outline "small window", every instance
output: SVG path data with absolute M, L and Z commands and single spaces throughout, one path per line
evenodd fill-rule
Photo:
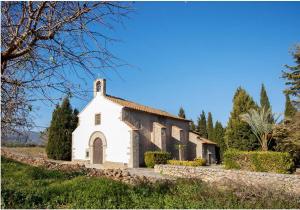
M 86 158 L 90 157 L 89 156 L 89 149 L 87 149 L 86 152 Z
M 96 114 L 95 117 L 95 125 L 100 125 L 101 121 L 101 114 Z

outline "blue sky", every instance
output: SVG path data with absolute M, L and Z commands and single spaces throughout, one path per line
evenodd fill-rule
M 180 106 L 184 107 L 187 117 L 196 120 L 202 110 L 212 113 L 214 121 L 219 120 L 226 126 L 232 107 L 233 94 L 238 86 L 244 87 L 258 103 L 261 85 L 264 82 L 274 112 L 279 113 L 284 111 L 284 96 L 281 91 L 285 88 L 284 81 L 280 76 L 285 64 L 294 64 L 289 52 L 295 43 L 300 43 L 300 2 L 162 2 L 139 2 L 134 4 L 135 12 L 131 14 L 129 18 L 124 20 L 123 25 L 116 25 L 114 31 L 109 34 L 123 41 L 111 45 L 110 48 L 116 55 L 133 66 L 106 73 L 108 94 L 114 95 L 146 105 L 165 110 L 176 115 Z M 49 126 L 53 107 L 40 104 L 40 108 L 35 123 L 40 126 Z M 88 102 L 72 99 L 72 105 L 81 111 Z M 92 80 L 88 80 L 87 87 L 92 90 Z

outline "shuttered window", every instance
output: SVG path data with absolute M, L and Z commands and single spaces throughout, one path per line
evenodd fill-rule
M 95 117 L 95 125 L 100 125 L 101 123 L 101 114 L 96 114 Z

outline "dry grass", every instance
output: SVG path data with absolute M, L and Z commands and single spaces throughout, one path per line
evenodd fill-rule
M 47 158 L 46 152 L 44 147 L 3 147 L 1 148 L 12 153 L 20 155 L 27 156 L 43 158 Z

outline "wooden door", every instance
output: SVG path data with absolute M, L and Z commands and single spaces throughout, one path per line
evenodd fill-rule
M 102 140 L 99 138 L 98 138 L 94 140 L 93 151 L 93 163 L 96 164 L 102 164 L 103 162 L 103 147 Z
M 212 155 L 210 154 L 208 154 L 208 164 L 211 165 L 212 161 Z

